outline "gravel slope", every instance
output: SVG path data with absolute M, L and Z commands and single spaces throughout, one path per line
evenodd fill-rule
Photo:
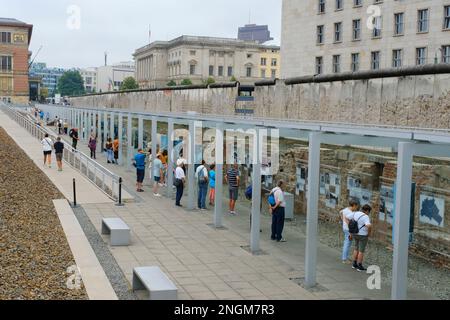
M 51 200 L 64 198 L 57 189 L 5 132 L 0 127 L 0 158 L 2 162 L 0 169 L 0 291 L 0 300 L 18 299 L 35 300 L 61 300 L 88 299 L 87 295 L 83 287 L 78 290 L 69 290 L 65 284 L 70 274 L 66 273 L 67 268 L 75 264 L 71 251 Z

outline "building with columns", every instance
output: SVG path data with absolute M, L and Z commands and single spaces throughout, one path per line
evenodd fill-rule
M 28 73 L 29 65 L 29 58 L 31 54 L 29 47 L 33 30 L 33 26 L 15 19 L 5 18 L 0 18 L 0 100 L 8 102 L 19 103 L 28 103 L 29 99 L 29 77 Z
M 420 65 L 441 62 L 450 63 L 450 0 L 307 0 L 283 0 L 282 19 L 282 47 L 281 58 L 283 62 L 281 77 L 286 78 L 318 74 L 324 74 Z
M 189 79 L 195 84 L 201 84 L 209 78 L 214 78 L 216 82 L 227 82 L 234 78 L 242 83 L 253 83 L 262 79 L 261 74 L 262 65 L 262 56 L 270 54 L 270 60 L 266 77 L 277 76 L 277 70 L 273 73 L 270 64 L 273 58 L 277 60 L 274 67 L 275 71 L 280 65 L 279 46 L 266 46 L 258 43 L 234 39 L 192 36 L 183 36 L 169 41 L 157 41 L 136 50 L 134 56 L 136 63 L 136 78 L 141 88 L 153 88 L 166 86 L 169 81 L 175 81 L 178 85 L 184 79 Z

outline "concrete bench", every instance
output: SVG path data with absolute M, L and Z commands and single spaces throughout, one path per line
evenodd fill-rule
M 163 273 L 159 267 L 139 267 L 133 269 L 133 291 L 140 290 L 148 290 L 149 294 L 149 300 L 177 300 L 177 288 L 171 280 Z
M 128 246 L 130 243 L 130 229 L 121 218 L 106 218 L 102 220 L 102 234 L 111 234 L 111 246 Z

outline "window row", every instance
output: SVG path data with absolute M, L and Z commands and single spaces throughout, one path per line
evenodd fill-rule
M 277 70 L 275 69 L 271 69 L 271 78 L 274 79 L 276 78 L 277 74 Z M 261 69 L 261 78 L 267 78 L 267 70 L 265 69 Z
M 418 10 L 417 21 L 417 33 L 424 33 L 429 32 L 430 13 L 428 9 Z M 394 36 L 404 35 L 405 29 L 405 16 L 404 12 L 394 13 Z M 374 17 L 371 26 L 373 38 L 380 38 L 382 29 L 382 16 L 378 17 Z M 352 21 L 352 40 L 361 40 L 361 33 L 362 23 L 361 19 L 356 19 Z M 334 25 L 334 42 L 342 42 L 343 38 L 343 22 L 336 22 Z M 318 25 L 316 31 L 316 40 L 317 44 L 324 44 L 325 40 L 325 25 Z M 444 7 L 443 30 L 450 30 L 450 5 Z
M 404 66 L 404 49 L 394 49 L 392 52 L 392 68 L 398 68 Z M 415 65 L 425 65 L 428 61 L 428 47 L 421 47 L 416 48 Z M 370 70 L 376 70 L 380 69 L 381 63 L 381 51 L 372 51 L 370 57 Z M 351 65 L 350 69 L 352 72 L 356 72 L 360 70 L 360 53 L 352 53 L 350 57 Z M 332 55 L 332 73 L 341 73 L 342 58 L 341 55 Z M 322 56 L 315 57 L 315 74 L 324 74 L 324 60 Z M 441 63 L 450 63 L 450 45 L 440 47 L 442 54 Z
M 0 43 L 11 43 L 11 32 L 0 32 Z
M 272 58 L 271 61 L 271 66 L 276 67 L 278 63 L 278 62 L 276 58 Z M 261 58 L 261 64 L 262 66 L 266 66 L 267 64 L 267 58 Z
M 220 77 L 224 77 L 224 66 L 219 66 L 217 69 L 217 76 Z M 215 76 L 215 67 L 212 65 L 210 65 L 209 68 L 209 76 L 211 76 L 211 77 Z M 230 65 L 227 69 L 227 75 L 228 77 L 232 77 L 233 75 L 233 67 L 231 66 Z

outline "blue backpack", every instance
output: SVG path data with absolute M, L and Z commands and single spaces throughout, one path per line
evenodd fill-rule
M 252 200 L 252 185 L 251 185 L 248 187 L 247 188 L 245 192 L 245 196 L 247 198 L 245 199 Z
M 271 193 L 268 197 L 268 201 L 269 205 L 273 207 L 274 206 L 276 205 L 276 201 L 275 197 L 273 193 Z

